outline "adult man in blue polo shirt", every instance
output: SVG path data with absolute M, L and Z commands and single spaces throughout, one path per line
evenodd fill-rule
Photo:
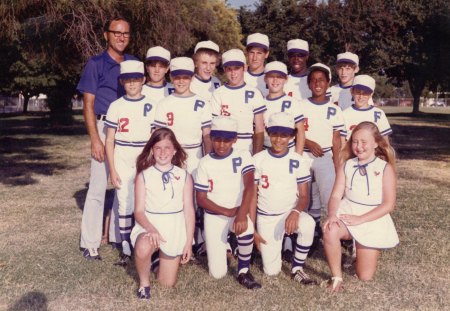
M 98 250 L 101 241 L 105 194 L 109 174 L 109 170 L 104 148 L 106 127 L 104 123 L 109 104 L 125 94 L 125 91 L 119 80 L 121 62 L 127 60 L 138 60 L 134 57 L 123 53 L 129 43 L 130 35 L 130 25 L 126 20 L 120 17 L 113 17 L 104 27 L 104 37 L 108 44 L 107 50 L 101 54 L 91 58 L 88 62 L 78 85 L 77 89 L 84 94 L 84 114 L 86 125 L 91 141 L 91 166 L 90 181 L 83 212 L 80 242 L 80 246 L 85 249 L 83 256 L 90 260 L 101 260 Z

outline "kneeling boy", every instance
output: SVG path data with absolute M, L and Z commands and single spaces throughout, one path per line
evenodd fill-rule
M 282 243 L 284 234 L 298 233 L 297 241 L 291 273 L 293 280 L 308 285 L 314 285 L 318 283 L 303 271 L 303 266 L 314 238 L 315 220 L 304 211 L 308 203 L 308 183 L 311 179 L 308 161 L 288 147 L 289 142 L 294 136 L 294 118 L 291 114 L 284 112 L 278 112 L 270 116 L 267 130 L 272 144 L 271 148 L 263 151 L 254 156 L 255 166 L 255 193 L 250 212 L 252 220 L 256 220 L 258 232 L 255 231 L 255 244 L 261 250 L 264 272 L 269 275 L 275 275 L 279 273 L 282 265 L 281 254 Z
M 237 237 L 239 249 L 238 278 L 239 283 L 250 289 L 256 289 L 262 286 L 255 281 L 249 270 L 253 241 L 254 226 L 248 215 L 249 208 L 253 194 L 254 168 L 252 157 L 248 150 L 231 148 L 237 139 L 237 123 L 235 119 L 223 116 L 218 116 L 212 120 L 212 129 L 210 134 L 213 142 L 214 151 L 202 158 L 198 167 L 195 185 L 197 204 L 205 209 L 204 222 L 204 230 L 210 275 L 217 279 L 225 276 L 227 272 L 227 236 L 229 231 L 233 231 Z

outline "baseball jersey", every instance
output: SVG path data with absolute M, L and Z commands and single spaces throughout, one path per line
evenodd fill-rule
M 266 98 L 264 100 L 265 105 L 267 109 L 264 113 L 264 122 L 267 126 L 269 122 L 269 118 L 273 113 L 282 112 L 286 112 L 291 114 L 294 118 L 295 125 L 296 124 L 304 120 L 304 116 L 300 108 L 298 101 L 294 98 L 287 96 L 285 94 L 277 98 L 272 99 Z M 264 131 L 264 146 L 267 150 L 272 146 L 268 135 L 266 131 Z M 295 142 L 292 138 L 289 143 L 289 148 L 295 146 Z
M 302 160 L 302 156 L 290 149 L 285 153 L 279 156 L 275 155 L 268 150 L 264 150 L 254 156 L 255 170 L 255 183 L 258 184 L 258 213 L 268 215 L 279 215 L 288 211 L 296 206 L 298 199 L 298 184 L 304 183 L 311 180 L 309 161 Z
M 118 129 L 115 135 L 115 144 L 124 146 L 139 147 L 143 147 L 148 141 L 154 128 L 154 119 L 157 108 L 157 103 L 144 96 L 140 99 L 129 99 L 124 96 L 111 103 L 111 104 L 107 112 L 105 123 L 107 127 Z
M 284 91 L 287 95 L 292 97 L 298 100 L 300 100 L 308 98 L 312 96 L 312 93 L 308 86 L 307 81 L 307 75 L 299 75 L 289 74 L 288 76 L 288 80 L 284 87 Z
M 265 97 L 269 94 L 269 92 L 268 85 L 265 83 L 264 78 L 264 72 L 263 72 L 259 74 L 252 74 L 248 69 L 244 74 L 244 80 L 248 85 L 256 88 L 260 91 L 264 98 Z
M 170 83 L 164 82 L 164 84 L 163 85 L 158 87 L 149 85 L 144 83 L 141 93 L 144 95 L 158 103 L 160 101 L 166 97 L 172 94 L 175 90 L 174 86 Z
M 155 127 L 167 127 L 173 131 L 178 141 L 183 148 L 196 148 L 201 146 L 202 142 L 202 129 L 204 128 L 211 127 L 211 119 L 212 119 L 210 103 L 206 99 L 195 94 L 188 96 L 180 96 L 176 94 L 172 94 L 159 102 L 155 117 Z
M 197 171 L 194 188 L 195 190 L 207 193 L 207 198 L 222 207 L 230 209 L 241 205 L 244 188 L 243 175 L 255 169 L 252 156 L 248 150 L 240 149 L 235 150 L 231 149 L 230 153 L 226 156 L 220 157 L 213 156 L 213 151 L 201 159 Z
M 344 129 L 344 123 L 342 114 L 342 110 L 337 107 L 329 101 L 321 103 L 317 103 L 308 98 L 309 99 L 304 99 L 299 102 L 301 110 L 303 111 L 305 118 L 305 133 L 306 139 L 312 140 L 320 145 L 324 152 L 330 151 L 332 146 L 333 136 L 333 131 L 339 131 Z M 304 151 L 309 152 L 306 145 Z
M 252 139 L 253 133 L 253 125 L 254 115 L 262 113 L 267 109 L 264 104 L 264 100 L 260 92 L 255 88 L 244 83 L 243 85 L 236 87 L 231 87 L 226 84 L 220 87 L 213 92 L 211 100 L 211 107 L 213 116 L 218 116 L 218 115 L 234 117 L 238 123 L 238 139 Z
M 195 77 L 190 86 L 190 91 L 200 96 L 205 98 L 210 101 L 211 99 L 212 93 L 213 91 L 221 86 L 221 82 L 220 81 L 217 77 L 213 76 L 211 76 L 209 80 L 203 80 L 199 77 L 195 75 Z
M 364 121 L 368 121 L 372 122 L 376 124 L 381 134 L 385 136 L 392 134 L 392 130 L 385 114 L 384 111 L 374 106 L 370 106 L 369 108 L 359 109 L 352 105 L 352 106 L 343 111 L 344 125 L 344 131 L 341 131 L 341 136 L 349 138 L 354 128 L 360 123 Z
M 331 102 L 338 106 L 343 110 L 345 110 L 354 104 L 354 100 L 350 92 L 351 86 L 344 87 L 339 84 L 335 84 L 337 85 L 332 86 L 327 93 L 328 94 L 326 95 L 331 97 Z M 369 100 L 369 105 L 374 106 L 373 101 L 371 97 Z

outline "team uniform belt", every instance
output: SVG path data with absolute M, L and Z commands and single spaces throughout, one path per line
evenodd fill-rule
M 101 121 L 105 121 L 106 119 L 106 115 L 96 115 L 96 119 Z

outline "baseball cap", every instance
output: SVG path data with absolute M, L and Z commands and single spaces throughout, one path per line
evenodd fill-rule
M 321 71 L 328 75 L 330 79 L 330 83 L 332 78 L 330 67 L 329 69 L 329 67 L 325 65 L 320 63 L 316 63 L 307 69 L 307 75 L 309 76 L 311 72 L 316 71 Z
M 269 63 L 265 66 L 264 74 L 273 73 L 278 73 L 287 76 L 287 66 L 283 63 L 278 61 L 274 61 Z
M 367 75 L 359 75 L 354 78 L 354 79 L 352 87 L 353 88 L 359 89 L 370 93 L 374 92 L 376 84 L 375 80 L 371 77 Z
M 138 61 L 134 60 L 127 60 L 129 61 L 124 61 L 120 63 L 120 73 L 119 78 L 122 79 L 143 78 L 144 76 L 144 66 L 143 62 Z
M 166 63 L 170 62 L 170 56 L 171 56 L 169 51 L 160 46 L 149 48 L 146 55 L 146 60 L 148 61 L 152 60 L 166 62 Z
M 232 49 L 225 52 L 222 56 L 222 67 L 229 66 L 242 66 L 246 63 L 246 59 L 244 54 L 242 50 L 236 49 Z
M 209 41 L 202 41 L 200 42 L 195 46 L 194 53 L 196 53 L 198 49 L 207 49 L 212 50 L 218 53 L 219 53 L 219 46 L 215 43 L 213 41 L 207 40 Z
M 259 33 L 255 33 L 250 35 L 247 37 L 247 42 L 246 46 L 248 47 L 255 46 L 263 48 L 268 50 L 269 48 L 269 39 L 267 35 Z
M 234 138 L 237 136 L 237 132 L 238 126 L 237 122 L 234 118 L 223 116 L 217 116 L 212 119 L 210 136 L 213 137 Z
M 170 63 L 170 75 L 174 77 L 180 75 L 194 75 L 194 67 L 195 69 L 194 63 L 192 59 L 187 57 L 179 57 L 172 59 Z
M 345 62 L 352 63 L 358 65 L 359 65 L 359 59 L 358 55 L 355 54 L 350 52 L 346 52 L 337 55 L 337 62 Z
M 300 39 L 294 39 L 287 42 L 287 53 L 291 52 L 295 52 L 304 54 L 308 54 L 309 52 L 309 45 L 307 41 Z
M 268 133 L 278 132 L 287 134 L 291 135 L 293 132 L 295 125 L 294 121 L 294 117 L 289 113 L 285 112 L 276 112 L 278 113 L 274 113 L 269 116 L 268 129 Z

